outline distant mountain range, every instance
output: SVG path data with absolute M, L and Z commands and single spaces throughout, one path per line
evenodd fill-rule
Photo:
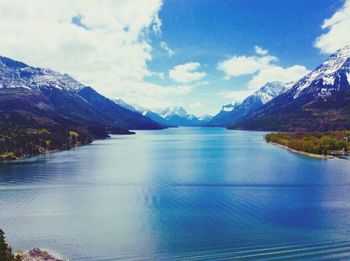
M 250 112 L 238 121 L 229 126 L 230 129 L 264 130 L 281 131 L 302 131 L 325 130 L 339 130 L 350 129 L 350 46 L 347 46 L 332 55 L 322 64 L 315 69 L 310 73 L 298 81 L 290 88 L 256 110 Z
M 183 107 L 179 106 L 173 106 L 175 107 L 170 107 L 160 110 L 156 112 L 157 114 L 168 122 L 168 124 L 178 126 L 200 126 L 203 122 L 197 118 L 197 117 L 193 115 L 188 113 Z
M 141 106 L 133 106 L 127 103 L 121 99 L 117 99 L 113 101 L 121 106 L 122 106 L 131 110 L 140 112 L 144 116 L 149 118 L 165 127 L 191 126 L 204 126 L 207 122 L 211 120 L 212 116 L 208 115 L 204 115 L 200 117 L 196 117 L 196 116 L 187 112 L 183 107 L 179 106 L 168 107 L 163 109 L 153 111 L 145 108 Z
M 274 82 L 270 82 L 266 84 L 258 90 L 251 95 L 244 99 L 242 103 L 231 103 L 223 106 L 220 112 L 209 121 L 206 125 L 208 126 L 225 127 L 238 121 L 249 113 L 258 109 L 270 101 L 291 86 L 291 83 L 286 84 L 281 82 L 276 81 Z
M 24 128 L 71 129 L 83 131 L 87 134 L 93 137 L 104 137 L 109 133 L 114 133 L 127 134 L 129 129 L 160 129 L 164 127 L 139 113 L 125 108 L 104 97 L 92 88 L 84 85 L 74 79 L 67 74 L 63 74 L 47 69 L 32 67 L 26 64 L 4 57 L 0 57 L 0 122 Z

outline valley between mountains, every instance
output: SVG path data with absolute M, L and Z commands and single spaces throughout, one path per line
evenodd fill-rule
M 221 111 L 215 116 L 206 115 L 199 117 L 190 114 L 182 107 L 173 107 L 160 110 L 151 110 L 138 105 L 131 105 L 120 99 L 110 99 L 100 94 L 90 86 L 85 85 L 77 81 L 67 74 L 62 74 L 49 69 L 33 67 L 21 62 L 5 57 L 0 57 L 0 159 L 14 159 L 44 153 L 51 151 L 68 149 L 89 143 L 96 139 L 106 138 L 110 134 L 133 134 L 133 130 L 156 130 L 180 126 L 223 127 L 234 130 L 286 131 L 290 132 L 329 131 L 350 129 L 350 46 L 346 46 L 332 55 L 323 63 L 303 78 L 294 83 L 268 82 L 258 90 L 238 104 L 234 103 L 223 106 Z

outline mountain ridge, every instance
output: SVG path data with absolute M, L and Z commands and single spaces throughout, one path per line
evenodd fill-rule
M 286 84 L 278 81 L 269 82 L 264 85 L 252 94 L 247 97 L 240 103 L 231 103 L 223 106 L 221 111 L 210 120 L 207 124 L 207 126 L 221 127 L 225 127 L 233 123 L 243 117 L 250 112 L 255 110 L 259 108 L 268 102 L 281 93 L 281 91 L 290 86 L 290 82 Z
M 340 130 L 350 128 L 350 46 L 346 46 L 330 56 L 320 65 L 304 77 L 298 81 L 287 91 L 278 96 L 254 112 L 252 112 L 239 122 L 228 127 L 232 129 L 264 130 L 283 131 L 300 131 L 323 130 Z
M 70 148 L 75 145 L 90 143 L 94 138 L 107 138 L 109 133 L 118 134 L 133 134 L 128 129 L 163 129 L 161 125 L 136 112 L 123 108 L 97 92 L 93 89 L 80 83 L 67 74 L 62 74 L 49 69 L 33 67 L 21 62 L 2 56 L 0 60 L 0 127 L 5 138 L 0 141 L 0 154 L 20 156 L 41 153 L 52 150 Z M 8 154 L 5 150 L 11 150 L 12 154 Z M 22 141 L 16 142 L 16 138 Z

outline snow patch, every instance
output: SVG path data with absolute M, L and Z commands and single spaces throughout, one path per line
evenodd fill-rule
M 329 57 L 327 60 L 313 71 L 307 75 L 298 82 L 297 82 L 293 88 L 295 92 L 293 96 L 294 99 L 298 98 L 303 91 L 310 86 L 314 82 L 322 79 L 324 85 L 334 85 L 335 79 L 337 75 L 339 70 L 343 67 L 345 63 L 349 63 L 350 55 L 350 45 L 345 47 Z

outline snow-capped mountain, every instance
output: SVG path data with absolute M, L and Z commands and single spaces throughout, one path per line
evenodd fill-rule
M 114 102 L 122 107 L 123 107 L 132 111 L 139 112 L 140 112 L 142 111 L 137 109 L 137 108 L 130 104 L 126 102 L 122 99 L 115 99 Z
M 162 117 L 158 114 L 157 113 L 147 109 L 144 109 L 141 114 L 160 124 L 165 127 L 177 127 L 177 125 L 173 124 L 166 119 Z
M 241 104 L 236 103 L 232 103 L 223 106 L 221 110 L 208 124 L 210 126 L 227 126 L 235 122 L 250 112 L 259 108 L 277 96 L 283 91 L 290 87 L 290 84 L 287 84 L 277 81 L 267 83 L 258 90 L 251 95 L 244 99 Z
M 322 130 L 345 129 L 350 128 L 350 46 L 346 46 L 332 55 L 323 63 L 307 75 L 294 84 L 290 89 L 282 93 L 270 102 L 263 106 L 258 110 L 252 113 L 239 123 L 232 126 L 232 128 L 237 128 L 267 130 Z
M 105 136 L 107 132 L 120 133 L 128 133 L 127 129 L 161 129 L 162 126 L 137 112 L 131 111 L 120 106 L 97 92 L 92 88 L 77 81 L 67 74 L 62 74 L 49 69 L 39 68 L 33 67 L 21 62 L 4 57 L 0 57 L 0 122 L 5 117 L 7 123 L 20 126 L 27 128 L 34 127 L 32 128 L 59 129 L 63 128 L 82 129 L 93 136 Z
M 205 115 L 201 115 L 197 117 L 202 123 L 206 123 L 210 121 L 213 117 L 214 116 L 207 114 L 203 114 Z
M 169 107 L 155 112 L 157 113 L 157 114 L 168 122 L 168 124 L 176 126 L 197 126 L 202 124 L 202 122 L 195 116 L 191 114 L 187 113 L 187 112 L 183 107 L 179 106 L 175 106 L 173 107 Z
M 0 56 L 0 88 L 23 88 L 30 89 L 34 90 L 42 88 L 56 88 L 62 90 L 62 89 L 70 91 L 78 91 L 85 87 L 84 85 L 77 81 L 73 79 L 70 75 L 66 74 L 62 74 L 54 71 L 50 69 L 42 68 L 31 67 L 24 63 L 20 62 L 4 57 Z
M 314 70 L 309 74 L 296 83 L 291 90 L 288 95 L 293 95 L 293 98 L 296 99 L 301 96 L 306 95 L 316 95 L 325 98 L 343 89 L 348 89 L 350 80 L 350 45 L 345 47 L 329 57 L 326 61 Z
M 191 118 L 195 117 L 195 116 L 188 114 L 184 108 L 180 106 L 176 106 L 172 107 L 168 107 L 164 109 L 162 109 L 156 112 L 162 117 L 167 119 L 175 115 L 176 116 L 182 117 L 187 119 L 191 119 Z
M 189 126 L 198 126 L 205 122 L 208 122 L 211 116 L 207 115 L 202 119 L 200 119 L 193 115 L 188 113 L 183 107 L 179 106 L 168 107 L 163 109 L 153 111 L 142 106 L 136 105 L 131 105 L 123 100 L 121 99 L 115 99 L 114 102 L 123 107 L 133 111 L 141 113 L 144 116 L 160 124 L 165 127 Z
M 141 114 L 145 117 L 159 124 L 165 128 L 173 127 L 177 127 L 175 125 L 171 125 L 167 120 L 159 115 L 155 112 L 144 107 L 139 105 L 132 105 L 126 102 L 122 99 L 115 99 L 114 102 L 122 107 L 127 109 Z
M 250 100 L 248 99 L 260 102 L 263 104 L 267 103 L 278 95 L 279 95 L 282 90 L 291 86 L 288 82 L 288 84 L 278 81 L 273 81 L 275 82 L 269 82 L 267 83 L 253 94 L 246 99 L 245 101 Z

